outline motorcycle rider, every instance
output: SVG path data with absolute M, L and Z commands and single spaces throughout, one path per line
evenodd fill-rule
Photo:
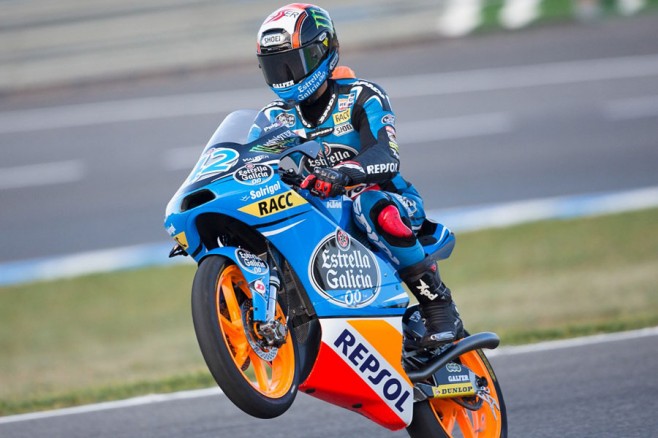
M 347 195 L 353 198 L 353 216 L 358 227 L 366 234 L 368 239 L 387 256 L 418 301 L 427 330 L 420 342 L 421 347 L 434 348 L 463 336 L 462 324 L 449 290 L 442 281 L 436 263 L 426 255 L 416 235 L 425 219 L 423 202 L 415 188 L 400 175 L 398 147 L 395 130 L 395 118 L 387 95 L 377 84 L 356 78 L 350 68 L 338 67 L 339 44 L 332 20 L 326 11 L 316 5 L 293 3 L 276 10 L 265 19 L 258 32 L 257 57 L 266 82 L 279 98 L 262 109 L 270 123 L 284 124 L 303 138 L 317 140 L 323 144 L 325 151 L 324 157 L 307 164 L 308 175 L 300 186 L 317 196 L 330 197 L 342 195 L 349 186 Z M 249 136 L 254 139 L 262 127 L 255 126 Z

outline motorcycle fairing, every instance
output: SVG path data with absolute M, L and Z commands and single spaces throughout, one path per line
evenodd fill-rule
M 411 422 L 413 413 L 413 387 L 402 367 L 400 359 L 402 340 L 402 322 L 400 317 L 372 318 L 328 318 L 320 319 L 322 330 L 321 344 L 315 365 L 305 382 L 300 385 L 300 389 L 310 395 L 358 413 L 391 430 L 398 430 L 404 428 Z
M 224 244 L 217 241 L 220 233 L 202 238 L 205 225 L 221 229 L 223 223 L 234 222 L 244 224 L 244 229 L 264 237 L 283 255 L 297 274 L 318 316 L 401 316 L 409 300 L 396 272 L 382 255 L 367 248 L 351 235 L 354 230 L 351 218 L 351 201 L 345 197 L 322 200 L 303 191 L 297 192 L 284 182 L 278 172 L 280 160 L 290 158 L 294 152 L 308 157 L 318 153 L 321 146 L 313 141 L 295 145 L 296 140 L 285 127 L 275 126 L 262 137 L 247 144 L 240 144 L 239 132 L 244 132 L 247 121 L 254 114 L 247 112 L 239 112 L 228 116 L 208 143 L 194 169 L 167 206 L 165 228 L 190 256 L 198 262 L 215 248 Z M 350 258 L 342 258 L 332 242 L 350 242 L 346 250 Z M 323 259 L 327 252 L 333 253 L 342 264 Z M 316 260 L 315 266 L 309 269 L 310 260 Z M 360 257 L 361 264 L 353 257 Z
M 268 302 L 266 294 L 270 286 L 270 271 L 268 265 L 257 256 L 242 248 L 230 247 L 220 247 L 208 251 L 202 258 L 212 255 L 218 255 L 226 257 L 239 267 L 247 282 L 248 286 L 252 293 L 252 303 L 254 310 L 253 320 L 257 321 L 266 321 L 266 314 Z

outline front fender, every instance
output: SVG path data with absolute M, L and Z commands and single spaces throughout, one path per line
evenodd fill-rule
M 202 255 L 198 261 L 199 266 L 203 260 L 209 256 L 216 255 L 225 257 L 229 259 L 239 266 L 237 262 L 236 251 L 240 248 L 230 246 L 221 247 L 212 249 L 208 251 L 203 255 Z
M 239 268 L 246 280 L 252 296 L 252 303 L 254 310 L 254 320 L 259 321 L 266 321 L 267 305 L 269 300 L 270 284 L 270 273 L 267 263 L 254 254 L 242 248 L 230 246 L 226 246 L 208 250 L 199 260 L 200 265 L 208 256 L 219 256 L 224 257 L 230 260 Z

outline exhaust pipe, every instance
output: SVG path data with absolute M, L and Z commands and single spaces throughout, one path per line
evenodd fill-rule
M 413 383 L 417 383 L 421 381 L 426 380 L 449 362 L 454 360 L 459 356 L 470 351 L 484 348 L 489 349 L 495 349 L 500 344 L 500 338 L 495 333 L 487 332 L 483 332 L 472 335 L 465 338 L 447 348 L 441 355 L 431 361 L 424 367 L 418 370 L 407 372 L 407 375 Z

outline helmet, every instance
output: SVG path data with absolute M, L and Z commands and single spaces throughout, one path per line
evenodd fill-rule
M 266 82 L 283 101 L 299 103 L 311 97 L 330 76 L 338 61 L 338 42 L 333 23 L 328 13 L 320 7 L 308 4 L 294 3 L 280 8 L 265 19 L 258 32 L 257 57 Z

